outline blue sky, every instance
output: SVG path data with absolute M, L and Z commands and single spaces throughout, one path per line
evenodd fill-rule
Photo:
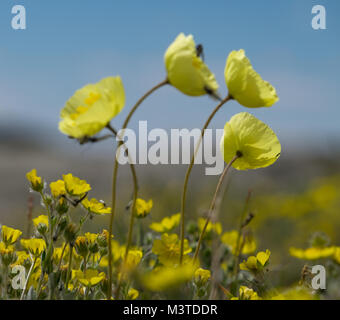
M 340 2 L 333 0 L 304 1 L 290 0 L 271 1 L 267 0 L 179 1 L 51 0 L 0 0 L 0 126 L 11 127 L 19 132 L 24 127 L 37 134 L 61 142 L 69 143 L 57 130 L 60 109 L 75 90 L 90 82 L 95 82 L 106 76 L 120 74 L 123 80 L 127 97 L 125 111 L 113 122 L 118 128 L 127 111 L 146 90 L 165 78 L 163 56 L 167 47 L 180 32 L 193 34 L 197 43 L 203 43 L 205 50 L 205 60 L 216 76 L 222 96 L 227 93 L 223 74 L 226 58 L 231 50 L 244 48 L 256 70 L 276 87 L 280 100 L 273 108 L 247 110 L 270 125 L 285 144 L 320 144 L 340 136 L 339 80 L 340 68 Z M 216 102 L 206 97 L 195 98 L 187 97 L 170 87 L 162 89 L 149 99 L 136 114 L 131 126 L 136 128 L 137 120 L 148 120 L 149 128 L 188 128 L 201 127 Z M 17 32 L 11 28 L 11 7 L 17 4 L 25 5 L 27 13 L 27 30 Z M 324 5 L 327 12 L 327 30 L 313 30 L 311 26 L 311 8 L 317 4 Z M 246 109 L 233 101 L 222 110 L 211 125 L 220 129 L 232 115 Z

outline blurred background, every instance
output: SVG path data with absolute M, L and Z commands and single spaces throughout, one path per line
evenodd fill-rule
M 212 128 L 223 128 L 225 122 L 236 112 L 248 111 L 271 126 L 277 134 L 282 144 L 282 156 L 274 165 L 266 169 L 246 172 L 233 171 L 222 203 L 220 217 L 225 231 L 237 228 L 238 218 L 248 191 L 252 190 L 251 210 L 256 214 L 251 226 L 260 249 L 270 249 L 277 274 L 275 281 L 285 284 L 298 280 L 300 263 L 289 257 L 289 246 L 307 247 L 310 235 L 317 231 L 327 232 L 333 244 L 340 245 L 339 229 L 340 225 L 340 150 L 339 101 L 340 45 L 338 40 L 340 28 L 340 3 L 336 1 L 313 0 L 259 1 L 232 0 L 214 1 L 133 1 L 89 0 L 57 1 L 1 0 L 0 7 L 0 223 L 23 228 L 27 223 L 27 202 L 31 195 L 24 174 L 35 167 L 48 183 L 61 177 L 62 174 L 70 172 L 88 181 L 94 190 L 90 195 L 110 202 L 114 142 L 109 141 L 81 146 L 58 131 L 59 111 L 77 88 L 112 75 L 121 75 L 126 91 L 126 108 L 112 123 L 114 127 L 119 128 L 129 109 L 145 91 L 165 78 L 163 55 L 168 46 L 180 32 L 194 35 L 195 41 L 203 44 L 206 62 L 219 82 L 221 96 L 227 94 L 223 73 L 226 59 L 230 51 L 243 48 L 256 70 L 276 87 L 280 101 L 271 108 L 246 110 L 235 102 L 226 105 L 211 123 Z M 207 97 L 193 98 L 185 96 L 172 87 L 165 87 L 150 97 L 139 110 L 131 122 L 131 128 L 137 129 L 139 120 L 148 120 L 148 128 L 201 128 L 216 103 Z M 186 165 L 139 165 L 137 169 L 140 178 L 141 197 L 154 199 L 153 213 L 144 223 L 146 229 L 150 222 L 179 211 L 181 192 Z M 193 171 L 188 198 L 188 212 L 192 220 L 205 213 L 219 177 L 204 175 L 204 166 L 197 165 Z M 124 208 L 131 196 L 131 180 L 128 168 L 121 168 L 119 179 L 119 209 L 115 226 L 116 234 L 123 237 L 127 214 Z M 24 5 L 27 13 L 27 29 L 16 31 L 11 28 L 11 9 L 16 4 Z M 318 3 L 326 8 L 327 30 L 315 30 L 311 27 L 312 7 Z M 107 223 L 106 218 L 100 217 L 86 227 L 93 231 L 100 231 Z M 33 196 L 33 216 L 43 213 L 37 197 Z

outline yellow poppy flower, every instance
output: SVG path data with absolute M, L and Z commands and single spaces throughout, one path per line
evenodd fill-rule
M 194 273 L 196 282 L 201 283 L 199 284 L 204 284 L 211 278 L 211 274 L 210 270 L 207 270 L 202 268 L 198 268 Z
M 271 254 L 271 253 L 268 249 L 264 252 L 261 252 L 257 253 L 256 257 L 254 256 L 252 256 L 248 257 L 247 261 L 243 261 L 240 265 L 240 268 L 241 270 L 252 271 L 262 270 L 263 268 L 267 263 Z
M 166 266 L 173 266 L 179 262 L 180 250 L 180 242 L 177 234 L 171 234 L 163 233 L 161 239 L 156 239 L 153 244 L 152 251 L 154 254 L 158 255 L 158 258 L 161 263 Z M 184 241 L 184 249 L 183 254 L 186 255 L 192 251 L 188 243 L 187 238 Z
M 161 220 L 161 222 L 154 222 L 150 224 L 149 228 L 157 232 L 162 233 L 169 232 L 173 229 L 179 225 L 181 217 L 181 216 L 180 212 L 169 217 L 166 217 Z
M 220 144 L 221 148 L 221 152 L 226 163 L 229 163 L 237 154 L 239 158 L 235 160 L 232 166 L 238 170 L 244 170 L 261 168 L 266 167 L 274 163 L 280 155 L 281 151 L 281 146 L 277 137 L 270 127 L 247 112 L 243 112 L 235 115 L 225 124 L 223 136 Z
M 22 233 L 20 230 L 14 229 L 10 227 L 3 225 L 1 228 L 1 233 L 3 242 L 8 246 L 13 245 L 18 239 L 22 234 Z
M 76 279 L 77 280 L 83 285 L 87 287 L 92 287 L 98 284 L 105 279 L 105 273 L 103 272 L 99 273 L 99 271 L 94 269 L 88 269 L 84 272 L 80 270 L 72 270 L 72 279 Z
M 231 231 L 227 232 L 226 232 L 221 236 L 221 240 L 224 244 L 230 248 L 231 251 L 235 256 L 237 248 L 238 231 L 234 230 Z M 243 243 L 242 254 L 249 254 L 255 251 L 256 249 L 256 243 L 253 237 L 249 237 L 249 236 L 245 238 L 243 237 L 245 236 L 241 235 L 240 243 Z
M 63 177 L 65 184 L 65 188 L 67 192 L 68 193 L 73 196 L 82 196 L 86 193 L 91 190 L 91 188 L 89 184 L 84 180 L 78 179 L 80 178 L 73 176 L 70 172 L 69 174 L 63 175 Z
M 94 135 L 100 131 L 110 122 L 112 118 L 119 114 L 125 103 L 125 97 L 124 88 L 121 79 L 118 77 L 108 77 L 95 84 L 89 84 L 77 91 L 75 93 L 67 102 L 60 114 L 61 118 L 59 125 L 59 130 L 63 133 L 74 138 L 80 138 Z
M 227 58 L 225 70 L 225 79 L 230 95 L 239 102 L 243 106 L 252 108 L 263 107 L 270 107 L 279 100 L 277 96 L 275 88 L 268 82 L 263 80 L 259 74 L 254 70 L 249 60 L 246 56 L 244 50 L 240 50 L 238 51 L 232 51 Z
M 23 247 L 24 248 L 30 252 L 34 257 L 36 257 L 40 256 L 42 252 L 46 249 L 46 244 L 44 240 L 42 239 L 38 239 L 34 238 L 32 239 L 22 239 L 20 242 Z
M 206 233 L 213 231 L 218 235 L 220 235 L 222 232 L 222 227 L 221 223 L 217 222 L 218 223 L 214 223 L 210 221 L 209 222 L 206 229 Z M 198 221 L 198 226 L 200 231 L 202 231 L 206 222 L 206 219 L 202 218 L 199 218 Z
M 150 213 L 153 206 L 153 202 L 151 198 L 149 201 L 146 201 L 140 198 L 137 198 L 136 201 L 135 209 L 136 215 L 139 218 L 143 218 L 147 216 Z
M 292 247 L 289 250 L 290 254 L 294 257 L 305 260 L 314 260 L 324 258 L 332 257 L 336 251 L 336 247 L 331 246 L 333 247 L 311 247 L 304 250 L 305 249 L 300 249 Z
M 66 194 L 65 183 L 63 180 L 58 180 L 54 182 L 51 182 L 50 185 L 50 189 L 53 197 L 55 198 L 59 198 L 61 196 Z
M 159 267 L 148 273 L 143 276 L 142 281 L 143 285 L 149 290 L 157 292 L 175 288 L 188 281 L 193 277 L 196 267 L 191 263 L 183 264 L 179 266 L 175 267 Z
M 196 46 L 192 35 L 185 36 L 183 33 L 180 33 L 172 44 L 168 48 L 164 56 L 165 66 L 167 71 L 170 84 L 185 94 L 192 96 L 200 96 L 208 93 L 213 94 L 218 90 L 218 85 L 214 75 L 208 68 L 201 58 L 197 53 Z
M 85 198 L 82 202 L 83 207 L 92 213 L 95 214 L 100 215 L 107 214 L 111 213 L 111 209 L 110 207 L 106 207 L 105 204 L 93 198 L 90 200 L 87 199 L 89 198 Z
M 32 169 L 31 171 L 26 174 L 27 181 L 28 180 L 31 184 L 31 188 L 35 191 L 40 192 L 43 188 L 43 184 L 42 179 L 41 177 L 37 176 L 37 171 L 36 169 Z

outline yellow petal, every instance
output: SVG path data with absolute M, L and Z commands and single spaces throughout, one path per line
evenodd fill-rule
M 244 106 L 253 108 L 260 107 L 267 107 L 271 106 L 279 100 L 277 96 L 275 88 L 268 82 L 263 80 L 259 74 L 254 70 L 249 60 L 245 55 L 244 49 L 237 51 L 232 51 L 228 56 L 225 69 L 225 80 L 231 96 Z
M 234 158 L 237 153 L 241 153 L 242 156 L 233 163 L 233 167 L 239 170 L 255 169 L 269 166 L 277 160 L 281 152 L 281 146 L 277 137 L 271 128 L 261 121 L 256 118 L 252 115 L 246 112 L 235 114 L 226 124 L 224 128 L 224 134 L 221 140 L 221 151 L 225 162 L 229 163 Z

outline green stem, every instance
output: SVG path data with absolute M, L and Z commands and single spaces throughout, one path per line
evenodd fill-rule
M 216 201 L 218 194 L 223 182 L 224 178 L 227 174 L 229 170 L 232 165 L 239 157 L 240 156 L 236 155 L 234 157 L 228 164 L 225 168 L 219 180 L 212 200 L 209 209 L 207 218 L 204 226 L 201 232 L 196 249 L 194 256 L 194 262 L 195 262 L 198 256 L 199 251 L 204 235 L 211 218 L 212 214 L 214 210 Z
M 68 290 L 68 285 L 70 277 L 72 265 L 73 249 L 73 245 L 72 247 L 69 243 L 69 251 L 70 249 L 69 258 L 69 265 L 68 265 L 66 281 L 65 285 L 65 289 Z
M 180 237 L 181 241 L 180 256 L 180 264 L 181 264 L 183 260 L 184 244 L 185 222 L 186 197 L 189 178 L 193 167 L 196 155 L 199 149 L 200 145 L 205 133 L 205 131 L 209 125 L 211 121 L 219 109 L 226 103 L 233 98 L 229 95 L 221 101 L 216 107 L 210 115 L 203 127 L 201 131 L 201 135 L 196 147 L 195 146 L 195 151 L 193 156 L 192 157 L 186 173 L 182 192 L 181 205 L 181 216 Z
M 118 157 L 117 152 L 124 143 L 123 141 L 119 141 L 119 143 L 117 147 L 117 151 L 115 153 L 113 173 L 112 184 L 112 208 L 109 225 L 109 232 L 108 251 L 109 249 L 108 255 L 109 263 L 108 287 L 107 298 L 111 300 L 112 294 L 112 274 L 113 270 L 112 261 L 112 247 L 111 240 L 113 228 L 113 224 L 115 215 L 116 203 L 116 186 L 118 171 Z M 155 91 L 160 88 L 169 83 L 167 79 L 166 79 L 155 86 L 145 93 L 137 102 L 131 110 L 128 115 L 123 124 L 122 129 L 124 135 L 124 130 L 126 129 L 131 118 L 137 109 L 144 100 Z M 135 203 L 133 203 L 131 211 L 134 211 L 135 207 Z M 135 190 L 138 188 L 135 186 Z
M 31 266 L 28 273 L 25 283 L 20 299 L 21 300 L 23 300 L 28 283 L 32 272 L 36 263 L 37 259 L 37 257 L 35 257 Z

